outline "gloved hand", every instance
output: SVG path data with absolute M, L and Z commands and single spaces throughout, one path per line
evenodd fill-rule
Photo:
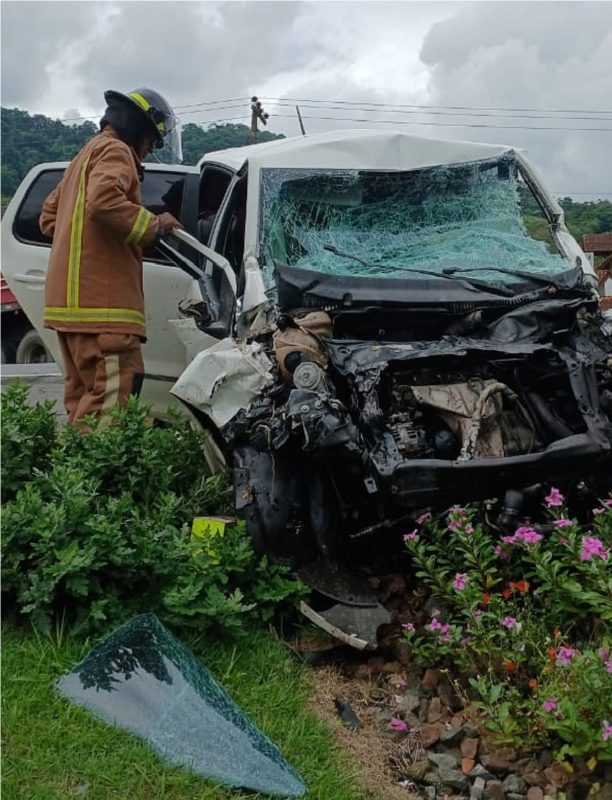
M 164 212 L 157 216 L 158 226 L 157 238 L 168 234 L 175 228 L 183 229 L 183 225 L 169 212 Z

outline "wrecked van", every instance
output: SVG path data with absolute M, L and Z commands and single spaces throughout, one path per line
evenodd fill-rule
M 200 295 L 180 305 L 197 330 L 190 342 L 195 355 L 171 390 L 212 434 L 218 452 L 233 472 L 235 503 L 258 550 L 290 562 L 342 557 L 356 544 L 396 537 L 424 509 L 498 497 L 503 525 L 515 527 L 531 498 L 547 484 L 600 486 L 610 479 L 612 395 L 610 341 L 600 316 L 593 269 L 565 225 L 562 210 L 523 153 L 507 146 L 433 140 L 379 131 L 336 131 L 210 154 L 201 162 L 204 195 L 213 192 L 221 174 L 228 181 L 217 213 L 201 208 L 196 239 L 180 232 L 161 247 L 197 280 Z M 523 223 L 521 201 L 534 196 L 549 226 L 549 243 L 532 239 Z

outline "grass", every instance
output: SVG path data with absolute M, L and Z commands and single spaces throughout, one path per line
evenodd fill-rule
M 69 703 L 54 690 L 54 683 L 89 651 L 91 643 L 68 636 L 61 630 L 46 638 L 8 623 L 3 628 L 2 690 L 3 800 L 157 800 L 254 800 L 262 795 L 226 789 L 183 770 L 165 765 L 146 745 L 125 732 L 94 719 L 88 712 Z M 268 631 L 253 633 L 237 644 L 225 644 L 199 637 L 185 642 L 203 662 L 265 734 L 271 738 L 309 786 L 309 800 L 366 800 L 370 796 L 357 788 L 345 755 L 334 746 L 330 730 L 304 709 L 309 692 L 308 675 L 278 638 Z

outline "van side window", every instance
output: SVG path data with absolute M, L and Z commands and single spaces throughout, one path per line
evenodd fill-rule
M 63 175 L 64 169 L 43 171 L 38 175 L 28 190 L 17 212 L 13 227 L 13 231 L 16 238 L 26 243 L 43 245 L 50 247 L 51 239 L 43 235 L 39 227 L 39 219 L 44 201 L 51 191 L 57 186 Z
M 208 165 L 203 168 L 200 180 L 200 190 L 197 237 L 202 244 L 209 245 L 210 236 L 216 217 L 232 178 L 232 173 L 219 167 Z
M 27 192 L 17 212 L 13 228 L 15 237 L 25 243 L 51 247 L 51 239 L 43 235 L 39 227 L 39 219 L 44 201 L 48 195 L 58 184 L 64 173 L 63 169 L 43 171 L 37 176 Z M 180 220 L 185 173 L 179 172 L 145 170 L 141 191 L 143 205 L 156 216 L 167 210 Z M 143 252 L 144 259 L 167 262 L 155 248 L 151 247 Z

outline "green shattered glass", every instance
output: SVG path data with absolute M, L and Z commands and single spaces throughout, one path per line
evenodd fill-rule
M 521 215 L 518 167 L 513 153 L 500 158 L 455 165 L 446 165 L 405 172 L 373 172 L 350 170 L 264 169 L 262 173 L 262 212 L 261 245 L 264 256 L 264 276 L 272 288 L 273 261 L 326 274 L 366 277 L 428 279 L 417 272 L 419 268 L 439 272 L 447 268 L 476 269 L 495 267 L 552 275 L 568 269 L 567 261 L 549 251 L 546 243 L 530 238 Z M 478 279 L 498 283 L 514 279 L 493 270 L 479 273 Z M 330 244 L 339 251 L 356 256 L 366 263 L 335 255 L 323 248 Z
M 125 729 L 141 738 L 170 763 L 183 766 L 203 776 L 233 787 L 240 787 L 283 797 L 300 797 L 307 791 L 304 784 L 276 747 L 233 702 L 223 688 L 183 645 L 167 630 L 152 613 L 135 617 L 115 631 L 93 649 L 80 664 L 58 682 L 58 689 L 64 696 L 111 724 Z

